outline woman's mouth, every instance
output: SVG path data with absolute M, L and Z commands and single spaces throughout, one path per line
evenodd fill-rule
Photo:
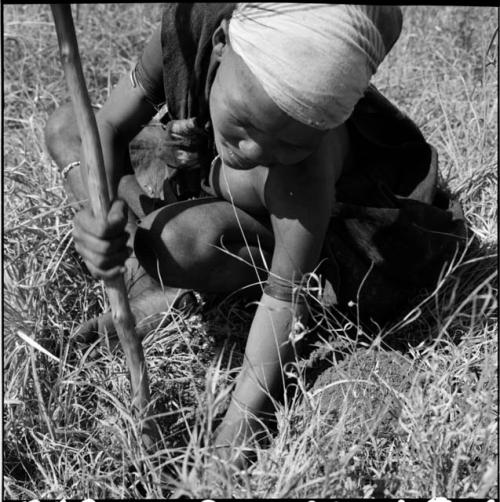
M 229 167 L 234 169 L 238 169 L 247 170 L 255 167 L 255 164 L 248 161 L 239 157 L 232 152 L 221 156 L 223 163 Z

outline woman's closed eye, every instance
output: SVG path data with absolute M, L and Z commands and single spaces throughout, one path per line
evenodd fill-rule
M 313 147 L 303 145 L 299 145 L 293 144 L 286 142 L 279 142 L 279 149 L 276 150 L 276 158 L 279 163 L 286 165 L 294 164 L 303 160 L 309 156 L 313 152 Z
M 306 156 L 312 152 L 313 147 L 309 145 L 301 145 L 289 143 L 284 141 L 280 141 L 279 145 L 279 149 L 284 155 L 289 156 Z
M 304 146 L 293 144 L 286 142 L 281 142 L 280 147 L 285 150 L 296 152 L 300 152 L 309 150 L 309 148 Z

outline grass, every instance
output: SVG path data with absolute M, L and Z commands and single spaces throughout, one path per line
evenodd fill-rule
M 103 289 L 90 278 L 71 244 L 72 208 L 64 194 L 60 177 L 44 149 L 43 129 L 49 114 L 68 97 L 58 59 L 55 33 L 48 5 L 7 5 L 3 7 L 4 37 L 4 234 L 3 344 L 4 370 L 4 460 L 3 498 L 109 498 L 164 497 L 173 493 L 199 497 L 331 497 L 497 497 L 498 415 L 497 277 L 498 9 L 490 7 L 404 7 L 405 24 L 402 36 L 376 76 L 375 84 L 417 122 L 439 153 L 442 181 L 462 203 L 472 236 L 466 253 L 450 264 L 438 286 L 410 315 L 369 342 L 355 341 L 325 313 L 321 321 L 327 333 L 308 360 L 298 360 L 286 370 L 297 390 L 277 410 L 277 433 L 248 472 L 237 477 L 208 475 L 210 432 L 215 419 L 223 411 L 242 352 L 252 313 L 240 302 L 229 299 L 218 306 L 206 306 L 190 316 L 174 313 L 168 326 L 149 334 L 144 344 L 154 399 L 164 437 L 164 447 L 151 455 L 142 450 L 129 409 L 129 387 L 123 354 L 103 344 L 82 352 L 71 338 L 79 323 L 107 307 Z M 120 75 L 129 69 L 162 14 L 159 5 L 119 4 L 81 5 L 74 10 L 83 63 L 92 102 L 103 102 Z M 56 356 L 56 360 L 26 342 L 21 332 Z M 313 376 L 319 367 L 327 370 L 314 382 Z

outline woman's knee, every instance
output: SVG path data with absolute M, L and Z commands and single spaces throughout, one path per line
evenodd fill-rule
M 136 233 L 134 247 L 137 257 L 148 273 L 168 286 L 186 287 L 186 281 L 195 289 L 200 289 L 216 269 L 224 268 L 228 263 L 228 254 L 236 254 L 236 261 L 247 256 L 240 252 L 240 248 L 248 243 L 252 247 L 254 241 L 266 244 L 270 239 L 264 225 L 250 225 L 249 218 L 241 213 L 241 223 L 245 231 L 249 233 L 247 241 L 239 237 L 241 230 L 234 219 L 233 208 L 222 201 L 207 198 L 172 204 L 148 215 L 142 220 Z M 258 240 L 255 234 L 262 226 Z
M 75 135 L 79 137 L 75 114 L 71 103 L 66 103 L 57 108 L 49 117 L 44 130 L 46 143 L 51 143 L 58 138 L 62 136 Z
M 201 237 L 201 233 L 194 230 L 183 216 L 174 216 L 167 206 L 151 217 L 150 215 L 142 221 L 136 232 L 134 242 L 134 251 L 140 263 L 151 276 L 168 286 L 175 286 L 192 267 L 198 253 L 199 245 L 197 241 Z

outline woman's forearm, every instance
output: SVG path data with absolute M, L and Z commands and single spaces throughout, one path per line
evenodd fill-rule
M 112 199 L 116 198 L 118 183 L 122 176 L 126 173 L 132 171 L 128 151 L 128 143 L 121 140 L 119 136 L 111 125 L 98 119 L 97 121 L 104 162 L 108 183 L 108 188 Z M 79 135 L 70 138 L 70 140 L 62 136 L 59 141 L 53 143 L 52 148 L 60 151 L 56 152 L 54 156 L 58 159 L 64 159 L 64 162 L 68 165 L 76 160 L 80 160 L 80 168 L 75 167 L 66 172 L 65 187 L 72 194 L 76 201 L 82 202 L 88 199 L 87 184 L 87 171 L 80 138 Z M 66 165 L 61 165 L 60 168 L 64 169 Z
M 132 173 L 129 152 L 129 143 L 151 119 L 157 111 L 148 101 L 142 87 L 132 85 L 128 74 L 124 74 L 111 92 L 106 101 L 96 114 L 97 122 L 108 182 L 111 199 L 116 197 L 119 181 L 124 174 Z M 49 152 L 62 171 L 76 161 L 80 161 L 82 168 L 85 163 L 82 153 L 80 136 L 73 108 L 68 104 L 60 107 L 53 115 L 49 121 L 46 131 L 46 139 Z M 88 199 L 86 169 L 71 168 L 67 175 L 65 186 L 78 202 Z
M 244 363 L 236 385 L 231 404 L 225 418 L 226 422 L 236 421 L 242 418 L 246 410 L 253 414 L 258 414 L 272 409 L 272 398 L 277 398 L 277 392 L 282 388 L 283 378 L 283 368 L 286 363 L 292 360 L 294 350 L 288 336 L 293 330 L 293 323 L 298 319 L 305 323 L 307 314 L 307 307 L 303 304 L 292 305 L 291 303 L 273 298 L 264 293 L 254 318 L 250 331 L 246 347 Z
M 122 139 L 115 127 L 107 121 L 98 120 L 98 126 L 103 155 L 104 164 L 106 168 L 106 173 L 108 181 L 108 187 L 111 200 L 117 197 L 118 191 L 118 186 L 121 178 L 126 174 L 132 173 L 132 169 L 129 156 L 129 145 L 127 141 Z

